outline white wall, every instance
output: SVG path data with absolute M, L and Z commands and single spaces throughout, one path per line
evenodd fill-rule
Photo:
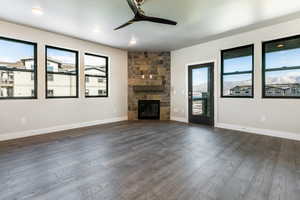
M 0 100 L 0 140 L 1 140 L 48 132 L 87 125 L 91 125 L 106 122 L 121 120 L 127 118 L 127 51 L 104 46 L 98 44 L 76 39 L 69 37 L 40 30 L 10 23 L 2 21 L 0 21 L 0 36 L 29 41 L 38 43 L 38 100 Z M 45 99 L 45 45 L 49 45 L 71 49 L 79 51 L 80 73 L 80 98 L 74 99 Z M 84 83 L 83 56 L 85 52 L 96 54 L 105 55 L 109 57 L 109 98 L 84 98 Z
M 236 35 L 186 48 L 174 51 L 171 54 L 171 115 L 173 119 L 187 121 L 188 116 L 187 105 L 187 69 L 186 65 L 190 63 L 196 63 L 210 61 L 215 61 L 215 121 L 217 126 L 233 128 L 241 130 L 244 128 L 253 132 L 259 132 L 262 134 L 280 134 L 281 137 L 285 137 L 285 133 L 299 134 L 300 139 L 300 99 L 261 99 L 261 84 L 262 80 L 261 65 L 262 61 L 261 44 L 264 41 L 300 34 L 300 19 L 291 21 Z M 227 98 L 229 99 L 220 98 L 220 50 L 236 47 L 255 43 L 255 99 L 239 99 Z

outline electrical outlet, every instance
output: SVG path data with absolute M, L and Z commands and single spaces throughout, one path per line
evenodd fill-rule
M 27 124 L 27 119 L 24 117 L 22 117 L 21 120 L 21 124 L 23 125 Z
M 262 115 L 260 120 L 261 122 L 265 122 L 267 119 L 265 115 Z

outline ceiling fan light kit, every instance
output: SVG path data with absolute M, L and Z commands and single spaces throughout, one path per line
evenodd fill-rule
M 153 17 L 146 16 L 144 12 L 141 8 L 141 6 L 144 2 L 144 0 L 127 0 L 127 2 L 129 6 L 134 14 L 135 15 L 133 19 L 132 19 L 120 26 L 114 29 L 114 30 L 118 30 L 132 24 L 136 22 L 145 21 L 157 23 L 169 25 L 177 25 L 177 22 L 170 20 L 161 18 Z

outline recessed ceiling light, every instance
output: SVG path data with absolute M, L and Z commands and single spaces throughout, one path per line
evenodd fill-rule
M 100 29 L 98 28 L 96 28 L 92 31 L 95 33 L 100 33 Z
M 44 14 L 42 9 L 39 7 L 33 7 L 32 9 L 32 13 L 36 15 L 43 15 Z
M 131 45 L 135 45 L 137 43 L 136 39 L 133 38 L 133 40 L 132 38 L 129 44 Z
M 278 43 L 277 48 L 283 48 L 285 46 L 283 44 L 279 44 Z

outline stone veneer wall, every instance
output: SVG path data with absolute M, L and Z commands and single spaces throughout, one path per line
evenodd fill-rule
M 128 52 L 128 120 L 138 120 L 138 100 L 160 100 L 160 120 L 170 120 L 170 52 Z M 152 79 L 150 79 L 150 75 L 153 75 Z M 139 92 L 138 90 L 134 88 L 139 88 Z

